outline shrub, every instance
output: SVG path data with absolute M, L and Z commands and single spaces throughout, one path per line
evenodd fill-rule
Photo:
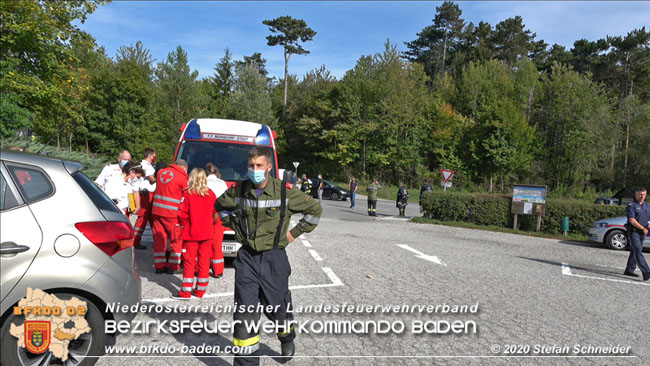
M 511 208 L 511 195 L 496 195 L 461 193 L 443 192 L 426 192 L 423 196 L 423 209 L 425 217 L 446 221 L 462 221 L 482 225 L 491 225 L 509 228 L 513 226 L 514 214 L 510 214 Z M 581 201 L 556 199 L 547 201 L 546 214 L 542 219 L 541 231 L 553 234 L 560 233 L 560 225 L 562 217 L 570 217 L 570 232 L 586 233 L 594 222 L 601 219 L 625 215 L 625 206 L 599 205 L 587 203 Z M 537 217 L 532 215 L 519 215 L 518 226 L 520 230 L 534 231 L 536 229 Z
M 45 146 L 44 144 L 24 139 L 15 139 L 2 139 L 1 144 L 3 149 L 9 146 L 17 146 L 24 149 L 26 151 L 34 154 L 38 152 L 42 149 L 49 157 L 65 160 L 78 162 L 83 165 L 82 172 L 91 179 L 94 179 L 98 176 L 102 169 L 109 161 L 103 156 L 96 157 L 82 152 L 73 151 L 71 152 L 67 149 L 61 149 L 51 146 Z

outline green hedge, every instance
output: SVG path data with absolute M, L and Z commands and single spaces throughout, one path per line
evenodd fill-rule
M 82 171 L 85 175 L 94 180 L 99 174 L 105 165 L 111 161 L 102 156 L 90 155 L 83 152 L 73 151 L 71 152 L 66 149 L 61 149 L 51 146 L 46 146 L 41 143 L 24 139 L 12 138 L 14 139 L 4 139 L 0 140 L 0 146 L 4 149 L 10 146 L 17 146 L 31 153 L 36 153 L 42 149 L 46 153 L 48 157 L 71 161 L 75 161 L 81 163 L 83 166 Z
M 423 196 L 423 206 L 424 216 L 444 221 L 462 221 L 482 225 L 491 225 L 512 228 L 514 216 L 511 212 L 511 195 L 495 195 L 443 192 L 426 192 Z M 606 218 L 625 215 L 625 206 L 599 205 L 573 200 L 547 200 L 546 214 L 542 219 L 541 231 L 553 234 L 560 233 L 560 222 L 563 217 L 570 217 L 570 232 L 586 233 L 595 221 Z M 518 230 L 534 231 L 536 227 L 537 217 L 532 215 L 519 215 Z

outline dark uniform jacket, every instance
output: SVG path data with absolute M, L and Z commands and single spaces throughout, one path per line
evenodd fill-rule
M 641 225 L 646 228 L 648 228 L 648 222 L 650 219 L 650 203 L 646 202 L 642 204 L 634 201 L 629 203 L 626 209 L 626 215 L 628 219 L 628 224 L 631 230 L 635 231 L 640 232 L 636 227 L 632 227 L 629 223 L 629 219 L 633 218 Z
M 231 212 L 239 208 L 239 203 L 243 198 L 243 205 L 248 217 L 249 238 L 248 243 L 252 249 L 259 252 L 269 250 L 273 247 L 280 220 L 281 190 L 281 181 L 271 177 L 259 198 L 256 197 L 254 185 L 248 180 L 234 185 L 218 198 L 215 207 L 219 213 L 224 225 L 234 230 L 238 241 L 244 245 L 245 238 L 231 217 Z M 278 247 L 283 248 L 288 245 L 287 233 L 291 215 L 300 213 L 304 214 L 297 226 L 291 229 L 292 236 L 296 238 L 303 233 L 311 232 L 317 225 L 322 212 L 322 208 L 319 202 L 287 183 L 286 196 L 287 201 L 286 210 Z M 245 191 L 242 199 L 241 190 L 242 186 Z

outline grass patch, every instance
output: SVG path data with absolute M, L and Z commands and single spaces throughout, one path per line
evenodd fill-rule
M 425 224 L 435 224 L 439 225 L 464 228 L 481 230 L 485 231 L 500 232 L 520 235 L 552 239 L 561 240 L 568 240 L 592 244 L 596 244 L 588 240 L 588 235 L 577 233 L 571 233 L 570 231 L 567 238 L 561 235 L 552 234 L 540 232 L 535 232 L 516 230 L 495 226 L 484 226 L 471 223 L 456 221 L 444 221 L 420 217 L 416 217 L 410 220 L 411 222 Z

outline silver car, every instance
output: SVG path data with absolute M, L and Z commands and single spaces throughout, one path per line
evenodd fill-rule
M 625 225 L 627 221 L 627 217 L 616 217 L 596 221 L 589 230 L 589 240 L 592 241 L 605 244 L 608 248 L 616 250 L 625 250 L 628 246 Z M 650 247 L 650 236 L 646 236 L 644 243 L 644 247 Z
M 2 150 L 0 157 L 0 223 L 0 263 L 1 277 L 0 296 L 1 304 L 0 358 L 2 365 L 92 365 L 103 352 L 106 338 L 104 320 L 130 320 L 135 314 L 128 312 L 111 313 L 106 304 L 135 305 L 141 300 L 141 281 L 135 270 L 133 244 L 134 232 L 127 219 L 112 202 L 93 182 L 80 172 L 81 164 L 24 153 Z M 16 336 L 10 332 L 11 324 L 22 327 L 26 319 L 24 315 L 14 315 L 14 308 L 26 295 L 28 288 L 39 289 L 64 300 L 74 297 L 86 303 L 85 319 L 90 330 L 69 341 L 66 355 L 58 359 L 50 348 L 41 353 L 33 353 L 18 344 Z M 44 341 L 39 333 L 36 343 Z

